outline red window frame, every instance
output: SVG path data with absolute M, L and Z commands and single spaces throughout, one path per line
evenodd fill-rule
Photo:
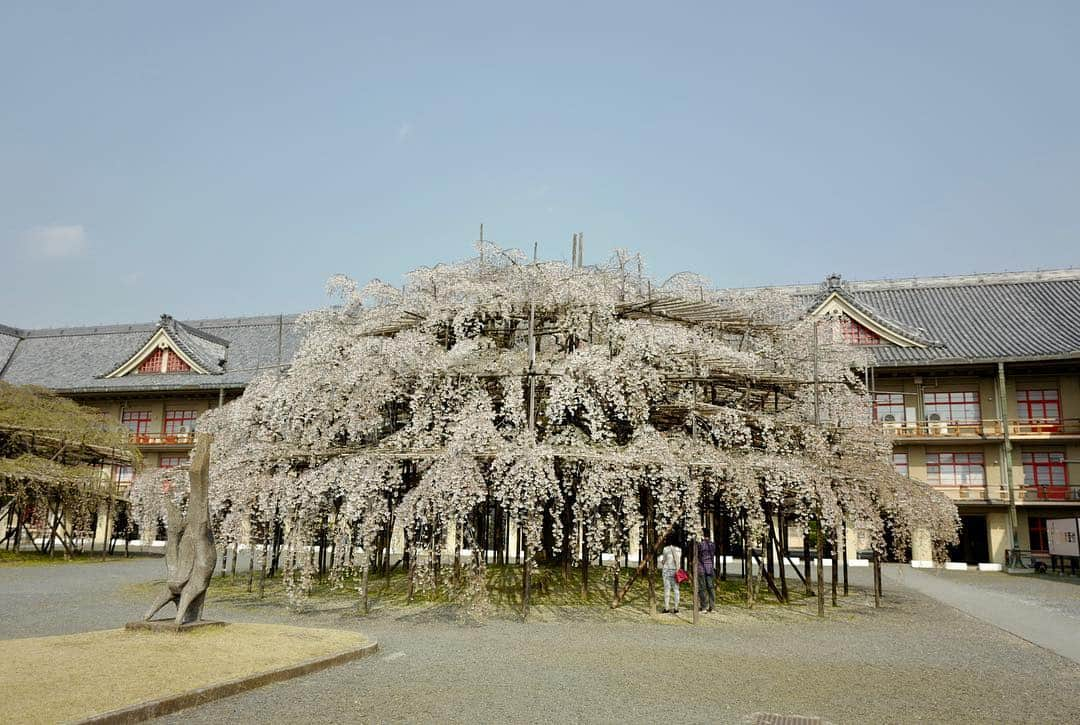
M 168 356 L 166 364 L 166 372 L 172 373 L 177 372 L 190 372 L 191 368 L 185 361 L 172 350 L 168 350 Z
M 851 345 L 877 345 L 881 344 L 881 337 L 865 326 L 845 314 L 840 316 L 839 321 L 841 334 L 845 342 Z
M 139 365 L 137 369 L 138 374 L 155 374 L 161 372 L 162 359 L 165 352 L 163 348 L 158 348 L 148 355 Z
M 984 455 L 980 453 L 956 452 L 926 453 L 927 483 L 945 486 L 972 487 L 978 487 L 985 486 L 986 480 Z
M 1059 389 L 1032 388 L 1030 389 L 1017 389 L 1016 393 L 1017 401 L 1017 418 L 1031 432 L 1059 432 L 1061 428 L 1061 405 Z M 1032 425 L 1032 422 L 1041 422 L 1045 425 Z
M 906 415 L 904 401 L 904 395 L 901 393 L 882 393 L 874 393 L 873 404 L 873 414 L 874 420 L 881 421 L 886 415 L 894 415 L 894 422 L 900 423 L 906 420 Z
M 163 423 L 163 435 L 175 435 L 180 433 L 179 428 L 183 427 L 186 428 L 186 433 L 190 433 L 194 431 L 194 425 L 195 421 L 198 416 L 198 412 L 194 410 L 166 410 L 165 417 Z
M 1038 499 L 1055 500 L 1066 500 L 1069 490 L 1067 465 L 1065 461 L 1065 453 L 1061 451 L 1023 451 L 1021 455 L 1024 473 L 1024 484 L 1035 489 Z
M 1029 547 L 1032 552 L 1048 552 L 1049 548 L 1048 543 L 1048 535 L 1046 523 L 1046 517 L 1036 517 L 1028 516 L 1029 542 Z
M 189 463 L 189 458 L 185 456 L 160 456 L 158 467 L 161 468 L 170 468 Z
M 142 410 L 125 410 L 122 414 L 122 423 L 127 426 L 132 433 L 139 435 L 143 435 L 147 433 L 151 419 L 151 412 Z
M 909 469 L 908 454 L 905 452 L 894 452 L 892 455 L 892 464 L 895 471 L 904 476 L 909 476 Z
M 924 414 L 927 420 L 931 420 L 931 415 L 938 414 L 942 423 L 963 424 L 976 424 L 981 422 L 981 409 L 979 391 L 958 391 L 956 392 L 932 392 L 923 394 Z

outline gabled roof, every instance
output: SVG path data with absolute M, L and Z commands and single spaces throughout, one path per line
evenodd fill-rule
M 1080 359 L 1080 269 L 842 283 L 838 277 L 823 284 L 780 287 L 794 295 L 808 311 L 816 310 L 833 291 L 876 323 L 901 334 L 920 335 L 925 346 L 880 345 L 867 347 L 881 366 L 986 362 L 1002 360 Z
M 906 347 L 924 348 L 934 346 L 941 346 L 941 342 L 931 338 L 926 330 L 891 318 L 847 292 L 841 284 L 839 275 L 831 275 L 827 278 L 823 291 L 811 302 L 809 314 L 813 316 L 825 313 L 840 312 L 874 333 L 886 343 Z
M 125 357 L 121 363 L 101 376 L 107 378 L 121 377 L 130 373 L 142 363 L 155 349 L 167 347 L 179 356 L 195 373 L 217 375 L 223 374 L 229 344 L 227 340 L 199 330 L 179 322 L 167 314 L 163 314 L 156 329 L 138 349 Z
M 28 330 L 0 326 L 0 379 L 15 384 L 35 384 L 66 393 L 103 393 L 242 388 L 257 374 L 290 363 L 299 341 L 295 314 L 258 317 L 212 319 L 180 322 L 165 315 L 156 323 Z M 178 352 L 212 374 L 201 373 L 193 368 L 192 372 L 104 377 L 135 357 L 159 331 L 165 331 Z

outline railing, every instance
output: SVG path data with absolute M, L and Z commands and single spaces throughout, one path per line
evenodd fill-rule
M 1018 549 L 1006 549 L 1006 561 L 1008 567 L 1019 569 L 1031 569 L 1036 573 L 1043 573 L 1052 572 L 1076 576 L 1080 567 L 1080 558 L 1076 557 L 1053 555 L 1045 551 L 1037 551 Z
M 1035 435 L 1039 436 L 1052 435 L 1080 435 L 1080 419 L 1072 418 L 1070 419 L 1029 419 L 1010 421 L 1009 427 L 1011 435 L 1020 436 Z
M 958 438 L 997 438 L 1003 436 L 1003 427 L 1001 421 L 996 419 L 984 420 L 936 420 L 884 422 L 886 428 L 893 431 L 898 438 L 937 437 L 953 439 Z M 1009 434 L 1018 437 L 1067 435 L 1080 436 L 1080 419 L 1029 419 L 1009 421 Z
M 966 485 L 949 485 L 931 484 L 932 488 L 943 493 L 952 500 L 965 501 L 986 501 L 990 500 L 990 492 L 987 486 L 982 484 Z
M 1023 501 L 1049 501 L 1076 502 L 1080 501 L 1080 486 L 1060 485 L 1025 485 L 1017 489 L 1017 499 Z
M 169 445 L 190 445 L 194 443 L 194 433 L 190 432 L 185 432 L 181 433 L 165 433 L 159 434 L 137 433 L 131 433 L 132 442 L 138 445 L 156 445 L 160 446 Z
M 893 431 L 898 438 L 928 437 L 959 438 L 967 437 L 972 438 L 1000 437 L 1003 433 L 1001 422 L 995 418 L 985 420 L 934 420 L 891 422 L 884 422 L 885 427 Z
M 1015 500 L 1020 503 L 1027 502 L 1052 502 L 1057 501 L 1074 504 L 1080 501 L 1080 486 L 1060 485 L 1056 486 L 1026 485 L 1015 485 Z M 958 501 L 980 501 L 1007 502 L 1009 499 L 1008 488 L 999 484 L 981 485 L 952 485 L 930 484 L 934 489 L 946 494 L 950 499 Z

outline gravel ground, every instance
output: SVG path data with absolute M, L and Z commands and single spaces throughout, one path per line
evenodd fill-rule
M 698 628 L 668 616 L 653 622 L 566 621 L 522 624 L 497 619 L 481 627 L 459 625 L 439 608 L 389 612 L 366 618 L 336 613 L 295 615 L 274 606 L 214 604 L 211 614 L 236 621 L 270 621 L 361 630 L 381 643 L 381 655 L 178 713 L 161 722 L 414 721 L 613 722 L 627 719 L 692 722 L 746 722 L 755 711 L 826 717 L 830 722 L 1000 722 L 1073 721 L 1080 706 L 1080 666 L 909 590 L 889 586 L 883 609 L 875 611 L 868 596 L 858 590 L 822 621 L 812 616 L 813 603 L 778 614 L 776 608 L 730 609 L 708 616 Z M 0 623 L 0 636 L 13 637 L 111 627 L 138 613 L 143 607 L 123 585 L 161 577 L 161 560 L 101 565 L 0 569 L 0 603 L 9 614 Z M 855 584 L 869 584 L 866 572 L 852 571 Z

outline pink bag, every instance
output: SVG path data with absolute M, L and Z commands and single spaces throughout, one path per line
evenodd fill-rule
M 689 576 L 685 570 L 678 569 L 675 574 L 675 579 L 677 584 L 682 584 L 689 580 Z

